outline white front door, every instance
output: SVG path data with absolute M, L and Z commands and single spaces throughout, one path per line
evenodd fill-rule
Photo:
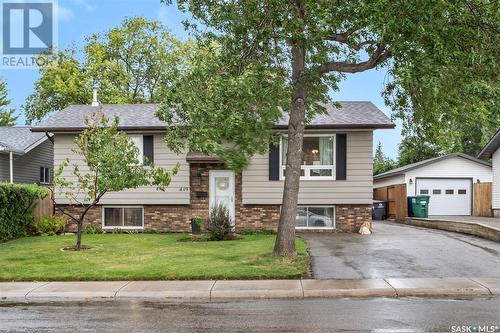
M 455 178 L 417 178 L 416 187 L 416 195 L 430 195 L 429 210 L 429 215 L 471 215 L 472 197 L 472 184 L 471 179 Z
M 233 222 L 235 222 L 235 177 L 233 171 L 213 170 L 209 172 L 209 189 L 210 193 L 209 200 L 210 209 L 217 204 L 221 203 L 225 205 L 229 211 L 230 216 Z

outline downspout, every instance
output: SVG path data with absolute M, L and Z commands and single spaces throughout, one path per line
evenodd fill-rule
M 10 182 L 12 185 L 13 181 L 13 153 L 11 150 L 9 153 L 10 175 Z

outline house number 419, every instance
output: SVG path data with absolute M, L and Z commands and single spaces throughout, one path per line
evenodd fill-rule
M 191 188 L 188 187 L 181 187 L 178 189 L 182 192 L 190 191 L 188 190 Z

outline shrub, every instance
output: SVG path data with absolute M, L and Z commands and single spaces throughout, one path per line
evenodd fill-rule
M 97 224 L 93 223 L 86 225 L 83 230 L 83 233 L 86 234 L 102 234 L 103 232 L 102 228 Z
M 63 232 L 65 227 L 68 223 L 68 218 L 65 216 L 53 216 L 49 217 L 45 217 L 40 220 L 36 225 L 39 234 L 49 236 L 59 234 Z
M 193 216 L 192 220 L 200 229 L 200 231 L 203 227 L 203 218 L 199 216 Z
M 210 240 L 217 240 L 215 241 L 234 239 L 234 232 L 231 219 L 229 214 L 229 210 L 222 204 L 216 204 L 211 210 L 208 218 L 205 222 L 205 229 L 208 233 L 210 237 Z
M 38 199 L 45 198 L 49 193 L 48 189 L 35 185 L 22 185 L 16 184 L 0 183 L 0 241 L 5 241 L 19 237 L 33 234 L 36 230 L 33 212 Z

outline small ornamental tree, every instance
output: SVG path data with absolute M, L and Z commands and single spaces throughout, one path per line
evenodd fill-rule
M 156 186 L 158 190 L 163 190 L 170 184 L 171 178 L 178 170 L 178 165 L 170 171 L 139 160 L 139 150 L 125 133 L 118 130 L 119 119 L 115 118 L 111 123 L 105 116 L 96 112 L 84 121 L 88 127 L 75 139 L 76 147 L 73 151 L 83 157 L 83 161 L 88 168 L 84 171 L 80 169 L 81 165 L 75 163 L 71 164 L 69 159 L 64 160 L 55 173 L 54 184 L 58 190 L 76 206 L 82 210 L 79 216 L 75 216 L 59 206 L 55 205 L 63 214 L 69 216 L 77 225 L 77 239 L 75 248 L 78 252 L 81 248 L 81 239 L 83 222 L 86 214 L 93 206 L 97 205 L 103 196 L 109 191 L 118 191 L 145 186 Z M 69 166 L 71 173 L 64 172 Z

